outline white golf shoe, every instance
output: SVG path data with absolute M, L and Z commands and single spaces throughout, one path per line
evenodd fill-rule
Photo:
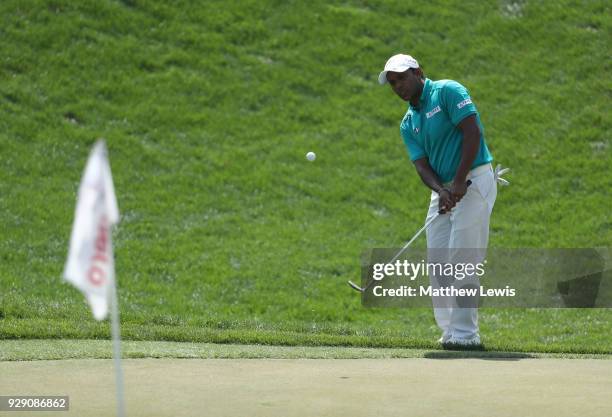
M 443 332 L 442 336 L 438 339 L 438 343 L 445 344 L 450 340 L 452 336 L 451 333 L 447 332 Z
M 471 338 L 467 339 L 461 338 L 451 337 L 445 342 L 441 342 L 445 348 L 454 349 L 476 349 L 482 347 L 482 345 L 479 334 L 477 334 Z

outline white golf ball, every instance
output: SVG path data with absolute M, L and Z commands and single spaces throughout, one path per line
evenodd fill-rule
M 306 155 L 307 160 L 310 161 L 314 161 L 316 158 L 316 154 L 313 152 L 308 152 Z

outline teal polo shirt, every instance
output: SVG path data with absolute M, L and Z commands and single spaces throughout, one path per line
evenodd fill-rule
M 484 129 L 480 120 L 479 114 L 465 87 L 455 81 L 449 80 L 434 81 L 426 79 L 420 99 L 419 109 L 410 106 L 400 125 L 401 134 L 408 151 L 411 161 L 427 157 L 432 168 L 437 174 L 443 183 L 452 181 L 461 159 L 462 149 L 463 133 L 457 126 L 465 117 L 474 114 L 481 133 L 479 150 L 471 168 L 491 162 L 493 158 L 486 145 L 484 135 Z

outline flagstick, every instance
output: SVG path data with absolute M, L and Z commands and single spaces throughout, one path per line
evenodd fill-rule
M 124 389 L 123 384 L 123 375 L 121 365 L 121 342 L 118 307 L 117 293 L 115 281 L 113 278 L 111 286 L 111 327 L 113 342 L 113 351 L 116 380 L 117 402 L 117 417 L 125 417 Z

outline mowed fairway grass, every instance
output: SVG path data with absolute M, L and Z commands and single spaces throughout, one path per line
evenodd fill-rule
M 406 107 L 389 89 L 377 86 L 376 77 L 388 56 L 401 51 L 413 54 L 431 79 L 456 79 L 468 87 L 480 113 L 495 161 L 511 167 L 511 186 L 500 190 L 491 223 L 490 247 L 606 247 L 612 242 L 610 207 L 611 126 L 610 7 L 607 1 L 299 1 L 54 1 L 4 0 L 0 10 L 0 339 L 108 339 L 108 322 L 95 323 L 82 295 L 62 280 L 79 181 L 90 149 L 96 138 L 106 137 L 122 220 L 113 234 L 123 334 L 125 339 L 284 345 L 434 348 L 438 334 L 430 309 L 364 309 L 346 281 L 360 277 L 360 252 L 371 247 L 399 247 L 423 224 L 429 197 L 409 161 L 397 127 Z M 487 350 L 580 353 L 612 353 L 611 310 L 482 309 L 481 331 Z M 316 162 L 305 161 L 306 151 L 317 152 Z

